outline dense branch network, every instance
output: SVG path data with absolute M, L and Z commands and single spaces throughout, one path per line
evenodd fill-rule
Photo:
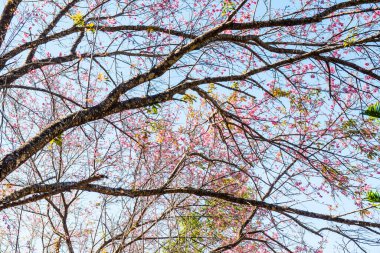
M 322 252 L 325 243 L 323 231 L 334 233 L 343 238 L 342 248 L 356 247 L 364 251 L 363 245 L 379 242 L 359 233 L 378 236 L 380 224 L 376 218 L 375 206 L 365 203 L 361 194 L 371 188 L 368 182 L 377 180 L 380 147 L 377 134 L 379 123 L 360 114 L 368 105 L 377 102 L 380 77 L 379 40 L 380 0 L 291 2 L 273 8 L 271 1 L 163 1 L 159 3 L 146 3 L 138 1 L 55 1 L 33 2 L 12 0 L 3 5 L 0 21 L 0 89 L 2 93 L 0 179 L 3 185 L 0 207 L 1 212 L 19 212 L 18 232 L 25 212 L 38 213 L 45 224 L 30 234 L 39 232 L 42 243 L 32 246 L 47 251 L 53 246 L 71 252 L 123 252 L 127 250 L 163 250 L 167 252 L 219 252 L 231 250 L 242 253 L 246 249 L 259 252 Z M 295 228 L 323 237 L 319 243 L 307 243 Z M 3 245 L 21 251 L 19 233 Z M 337 197 L 352 200 L 349 213 L 336 202 Z M 310 211 L 302 202 L 312 202 L 321 212 Z M 78 225 L 83 212 L 89 215 L 87 223 Z M 100 209 L 92 212 L 86 208 L 87 203 Z M 87 202 L 80 201 L 86 193 L 90 196 Z M 108 210 L 116 205 L 115 214 Z

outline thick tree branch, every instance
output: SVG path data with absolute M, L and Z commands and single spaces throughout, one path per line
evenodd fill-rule
M 2 14 L 0 18 L 0 47 L 1 47 L 3 43 L 5 38 L 11 22 L 17 10 L 18 6 L 22 1 L 23 0 L 8 0 L 3 10 Z
M 354 0 L 350 1 L 346 1 L 331 6 L 327 8 L 323 11 L 309 17 L 295 18 L 280 19 L 276 19 L 265 21 L 255 21 L 248 23 L 233 23 L 230 28 L 235 30 L 252 29 L 259 29 L 269 27 L 283 27 L 296 26 L 310 24 L 320 22 L 326 18 L 330 18 L 330 14 L 342 9 L 359 6 L 361 5 L 375 3 L 379 3 L 379 0 Z
M 210 197 L 226 201 L 232 203 L 249 206 L 253 206 L 280 213 L 295 214 L 316 219 L 324 220 L 349 225 L 354 225 L 358 226 L 380 228 L 380 223 L 355 220 L 340 218 L 339 215 L 329 215 L 307 211 L 286 206 L 279 205 L 256 200 L 238 197 L 222 192 L 216 192 L 212 190 L 194 188 L 190 187 L 180 188 L 161 188 L 157 189 L 135 190 L 119 188 L 115 188 L 93 184 L 89 184 L 89 182 L 101 179 L 104 176 L 96 176 L 77 183 L 71 182 L 61 183 L 46 185 L 33 185 L 16 192 L 5 198 L 1 202 L 0 210 L 4 209 L 4 205 L 10 205 L 12 200 L 16 200 L 31 194 L 46 193 L 52 195 L 54 195 L 61 192 L 73 190 L 80 190 L 99 193 L 111 196 L 124 196 L 132 198 L 153 196 L 169 194 L 189 194 L 201 197 Z

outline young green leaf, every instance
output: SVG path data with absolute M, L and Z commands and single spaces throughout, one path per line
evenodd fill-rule
M 378 102 L 376 102 L 376 103 L 369 106 L 363 113 L 365 115 L 377 118 L 380 118 L 380 103 Z
M 367 192 L 367 195 L 365 199 L 366 200 L 371 203 L 380 203 L 380 193 L 376 191 L 372 190 Z
M 52 140 L 50 142 L 51 145 L 56 144 L 57 146 L 62 147 L 63 141 L 63 139 L 62 134 L 56 137 Z
M 191 94 L 185 94 L 182 99 L 186 102 L 191 103 L 189 104 L 193 104 L 194 101 L 196 101 L 196 96 Z
M 152 105 L 152 106 L 147 108 L 147 112 L 151 114 L 158 114 L 158 110 L 161 106 L 157 104 L 158 105 Z
M 224 0 L 222 4 L 222 16 L 228 15 L 227 14 L 235 9 L 236 5 L 235 3 L 230 0 Z

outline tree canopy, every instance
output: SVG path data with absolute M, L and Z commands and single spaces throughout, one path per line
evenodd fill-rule
M 0 224 L 0 252 L 254 252 L 371 252 L 380 247 L 379 187 L 380 137 L 380 0 L 164 0 L 158 1 L 122 0 L 3 0 L 0 4 L 0 151 L 0 208 L 2 220 Z

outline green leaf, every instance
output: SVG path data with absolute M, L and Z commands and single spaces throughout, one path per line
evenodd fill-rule
M 160 122 L 152 121 L 154 122 L 150 122 L 148 123 L 150 127 L 150 131 L 154 133 L 160 131 L 158 130 L 163 130 L 165 128 L 164 125 L 163 126 Z
M 147 112 L 151 114 L 158 114 L 158 110 L 161 106 L 157 104 L 158 105 L 152 105 L 151 107 L 147 108 Z
M 86 31 L 92 31 L 90 32 L 94 33 L 96 32 L 96 28 L 94 23 L 89 23 L 86 27 Z
M 232 83 L 231 88 L 235 89 L 239 89 L 239 83 L 237 82 L 233 82 L 233 85 Z
M 83 14 L 80 12 L 78 12 L 72 15 L 70 15 L 70 17 L 73 21 L 74 25 L 78 27 L 82 27 L 85 26 L 85 23 Z
M 343 46 L 346 47 L 353 45 L 357 40 L 357 34 L 355 30 L 353 30 L 353 32 L 352 30 L 344 40 L 343 42 Z
M 291 92 L 282 90 L 281 88 L 273 88 L 271 91 L 271 92 L 273 96 L 278 98 L 285 97 L 289 97 L 291 94 Z
M 90 31 L 94 33 L 95 33 L 96 30 L 95 25 L 94 23 L 90 23 L 86 25 L 85 22 L 84 17 L 82 13 L 78 11 L 78 12 L 74 13 L 76 14 L 70 15 L 70 17 L 76 27 L 85 27 L 86 29 L 86 31 Z
M 52 140 L 50 142 L 51 145 L 55 144 L 60 147 L 62 147 L 63 142 L 63 138 L 61 133 L 60 135 L 56 137 Z
M 235 9 L 236 5 L 235 3 L 230 0 L 224 0 L 222 4 L 222 16 L 228 15 L 227 14 Z
M 186 102 L 191 103 L 189 104 L 193 104 L 194 101 L 196 101 L 196 96 L 191 94 L 185 94 L 182 99 Z
M 366 200 L 371 203 L 380 203 L 380 193 L 376 191 L 372 190 L 367 192 L 367 195 L 365 199 Z
M 342 129 L 345 130 L 355 129 L 357 126 L 357 124 L 355 120 L 351 119 L 348 120 L 343 122 L 342 125 Z
M 178 217 L 177 224 L 178 222 L 179 228 L 178 235 L 179 237 L 168 242 L 163 248 L 163 253 L 184 253 L 201 252 L 205 252 L 205 247 L 202 243 L 203 241 L 202 234 L 204 233 L 205 225 L 201 220 L 201 218 L 199 214 L 191 212 L 187 215 L 182 217 Z
M 209 83 L 208 89 L 208 93 L 212 93 L 215 89 L 215 84 L 213 83 Z
M 377 118 L 380 118 L 380 103 L 378 102 L 376 102 L 376 103 L 369 106 L 363 113 L 365 115 Z

